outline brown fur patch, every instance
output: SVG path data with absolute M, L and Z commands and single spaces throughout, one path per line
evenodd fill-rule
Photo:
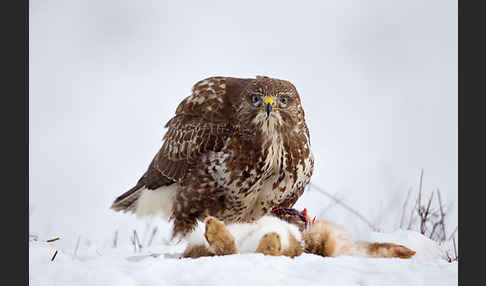
M 320 255 L 325 257 L 328 256 L 333 256 L 336 248 L 336 242 L 330 230 L 326 228 L 319 224 L 314 224 L 310 229 L 303 232 L 303 234 L 305 245 L 305 252 L 308 253 Z
M 209 244 L 214 250 L 217 255 L 225 255 L 234 254 L 238 253 L 234 238 L 231 234 L 226 228 L 224 223 L 213 217 L 207 217 L 205 220 L 205 233 L 204 235 Z
M 262 253 L 265 255 L 270 255 L 277 256 L 282 255 L 282 252 L 280 236 L 279 234 L 275 232 L 271 232 L 264 235 L 261 239 L 259 243 L 259 245 L 256 251 L 258 253 Z

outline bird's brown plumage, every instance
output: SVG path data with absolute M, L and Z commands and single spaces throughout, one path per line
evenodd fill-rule
M 113 210 L 143 213 L 145 204 L 140 201 L 145 192 L 173 192 L 169 199 L 169 205 L 160 203 L 160 209 L 166 208 L 174 223 L 174 234 L 186 234 L 192 230 L 198 220 L 210 215 L 229 223 L 257 219 L 278 206 L 291 207 L 302 194 L 312 175 L 314 162 L 310 147 L 309 134 L 298 92 L 290 82 L 271 78 L 259 76 L 255 79 L 245 79 L 225 77 L 212 77 L 197 82 L 193 87 L 192 94 L 180 103 L 173 118 L 168 121 L 163 145 L 150 164 L 147 170 L 134 187 L 116 199 L 112 206 Z M 152 199 L 151 204 L 158 204 Z

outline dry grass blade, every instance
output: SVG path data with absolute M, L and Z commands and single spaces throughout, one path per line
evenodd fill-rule
M 77 253 L 79 248 L 80 242 L 80 237 L 79 235 L 77 241 L 76 246 L 74 252 L 74 256 L 77 257 Z
M 50 239 L 45 242 L 49 242 L 48 243 L 56 241 L 60 239 L 59 237 L 55 237 L 57 238 Z
M 152 232 L 151 236 L 148 243 L 148 246 L 150 246 L 152 242 L 154 237 L 155 237 L 156 234 L 158 229 L 159 228 L 155 227 Z
M 116 248 L 117 247 L 118 235 L 118 230 L 116 230 L 114 235 L 113 244 L 113 248 Z
M 142 245 L 139 238 L 137 233 L 135 229 L 134 232 L 135 239 L 137 243 L 139 250 L 140 251 L 142 247 Z
M 130 238 L 132 243 L 134 246 L 134 252 L 137 252 L 137 248 L 138 246 L 138 251 L 140 252 L 142 248 L 142 244 L 141 244 L 136 230 L 133 231 L 133 236 Z
M 457 251 L 455 238 L 453 236 L 453 245 L 455 257 L 454 260 L 458 260 L 458 255 Z
M 136 245 L 134 236 L 130 236 L 130 241 L 134 247 L 134 252 L 138 251 L 137 250 L 137 245 Z
M 52 258 L 51 257 L 51 261 L 55 261 L 54 260 L 58 252 L 57 250 L 56 250 Z

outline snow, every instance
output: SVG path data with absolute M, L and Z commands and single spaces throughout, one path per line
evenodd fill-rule
M 115 285 L 233 285 L 292 285 L 342 285 L 458 285 L 458 262 L 449 263 L 444 258 L 444 252 L 436 243 L 413 231 L 400 230 L 392 233 L 370 233 L 370 237 L 377 241 L 388 241 L 403 244 L 418 252 L 413 258 L 408 260 L 395 258 L 361 258 L 345 256 L 331 258 L 308 254 L 304 254 L 293 259 L 283 256 L 275 257 L 252 253 L 192 259 L 182 259 L 178 258 L 186 246 L 185 241 L 177 244 L 160 243 L 144 248 L 138 253 L 130 245 L 116 247 L 82 243 L 76 253 L 73 247 L 68 247 L 60 240 L 49 243 L 39 240 L 30 242 L 29 275 L 30 285 L 100 285 L 104 286 Z M 51 259 L 57 249 L 58 253 L 52 262 Z

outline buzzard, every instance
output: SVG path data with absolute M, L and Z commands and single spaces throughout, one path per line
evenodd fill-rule
M 244 222 L 257 220 L 277 207 L 291 208 L 303 193 L 313 173 L 314 161 L 310 146 L 309 133 L 298 93 L 293 84 L 288 81 L 261 76 L 254 78 L 211 77 L 197 82 L 192 89 L 192 94 L 180 103 L 175 113 L 165 126 L 168 130 L 163 138 L 163 145 L 151 162 L 147 170 L 134 187 L 117 198 L 110 207 L 114 210 L 135 213 L 138 217 L 159 214 L 174 222 L 172 236 L 184 236 L 193 230 L 199 220 L 211 215 L 225 223 Z

